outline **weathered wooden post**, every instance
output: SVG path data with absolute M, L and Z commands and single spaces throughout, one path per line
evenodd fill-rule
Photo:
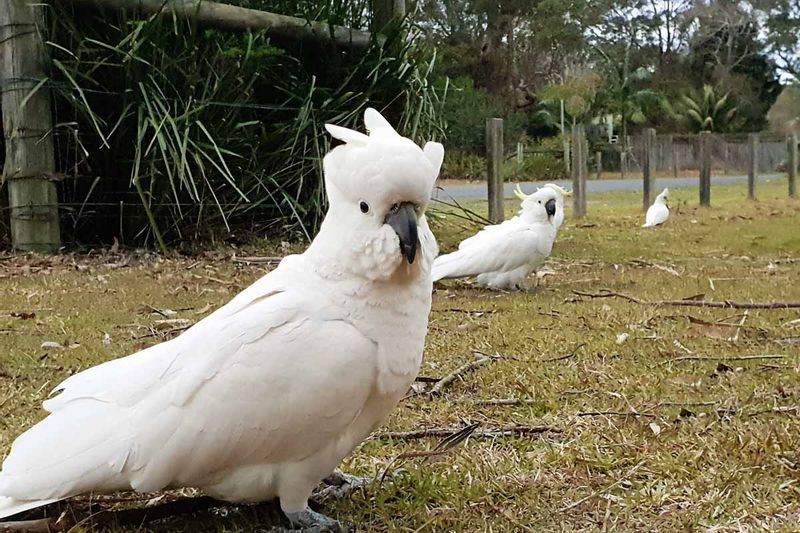
M 405 0 L 372 0 L 373 18 L 372 31 L 379 32 L 385 28 L 388 23 L 402 19 L 405 15 Z
M 503 119 L 499 118 L 487 118 L 486 123 L 487 171 L 488 189 L 488 218 L 493 223 L 498 223 L 504 221 L 504 199 L 503 180 L 501 172 L 504 151 L 503 150 Z
M 596 175 L 596 179 L 599 180 L 601 179 L 602 171 L 602 152 L 598 150 L 595 154 Z
M 516 161 L 517 165 L 522 166 L 524 162 L 524 147 L 522 142 L 518 142 L 516 148 Z
M 587 164 L 587 157 L 588 149 L 583 125 L 579 124 L 572 127 L 572 165 L 571 165 L 573 185 L 573 215 L 576 217 L 582 217 L 586 215 L 586 178 L 588 173 Z
M 699 195 L 700 205 L 705 206 L 710 206 L 711 192 L 711 133 L 707 131 L 702 131 L 699 136 Z
M 651 128 L 647 128 L 644 132 L 643 141 L 643 157 L 642 161 L 643 181 L 643 207 L 646 212 L 651 203 L 651 197 L 654 186 L 654 156 L 653 152 L 655 143 L 656 133 L 655 129 Z
M 755 184 L 758 173 L 758 162 L 759 136 L 755 133 L 748 134 L 749 147 L 748 160 L 749 158 L 748 183 L 748 200 L 756 200 L 755 189 Z
M 49 90 L 39 83 L 48 76 L 48 59 L 41 34 L 42 16 L 37 11 L 43 5 L 32 0 L 1 0 L 0 5 L 0 93 L 2 97 L 3 125 L 6 153 L 3 178 L 8 184 L 12 244 L 16 249 L 43 252 L 56 252 L 60 247 L 58 200 L 54 178 L 55 163 Z
M 670 164 L 672 169 L 673 177 L 678 178 L 679 173 L 678 164 L 678 159 L 677 154 L 675 148 L 674 139 L 673 135 L 668 135 L 666 139 L 666 144 L 668 148 L 669 152 L 669 158 Z
M 788 159 L 788 180 L 789 196 L 794 199 L 797 195 L 796 185 L 798 170 L 798 137 L 796 133 L 790 134 L 787 139 Z

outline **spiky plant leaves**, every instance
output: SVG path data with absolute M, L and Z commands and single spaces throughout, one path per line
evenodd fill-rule
M 77 237 L 108 239 L 122 232 L 128 241 L 156 243 L 163 248 L 170 242 L 246 226 L 259 232 L 268 227 L 284 236 L 312 237 L 325 211 L 321 159 L 330 144 L 321 126 L 325 121 L 358 128 L 363 109 L 370 104 L 388 113 L 404 133 L 418 139 L 442 138 L 443 126 L 438 119 L 442 98 L 429 82 L 435 57 L 417 44 L 406 21 L 389 28 L 385 44 L 375 39 L 366 52 L 321 47 L 314 43 L 274 43 L 263 34 L 227 33 L 200 29 L 183 19 L 150 17 L 143 20 L 57 2 L 53 7 L 51 49 L 54 67 L 51 81 L 43 82 L 54 90 L 58 126 L 71 132 L 58 146 L 59 166 L 70 176 L 60 190 L 63 203 L 93 207 L 72 220 Z M 270 2 L 270 10 L 360 28 L 369 24 L 367 2 L 329 2 L 316 11 L 310 3 Z M 120 224 L 97 224 L 95 217 L 116 217 L 119 211 Z M 259 0 L 242 0 L 246 7 L 265 8 Z M 96 235 L 79 232 L 92 227 Z M 139 208 L 131 205 L 132 192 Z

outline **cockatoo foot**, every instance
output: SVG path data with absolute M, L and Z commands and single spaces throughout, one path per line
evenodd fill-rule
M 357 489 L 365 486 L 373 482 L 375 478 L 367 477 L 361 477 L 347 474 L 336 468 L 332 474 L 324 479 L 322 483 L 329 485 L 313 495 L 316 500 L 323 500 L 329 498 L 342 498 Z
M 311 533 L 346 532 L 348 529 L 342 523 L 323 514 L 319 513 L 307 508 L 302 511 L 289 513 L 285 513 L 292 525 L 293 529 L 289 529 L 277 530 L 282 533 L 297 533 L 298 531 L 304 533 Z

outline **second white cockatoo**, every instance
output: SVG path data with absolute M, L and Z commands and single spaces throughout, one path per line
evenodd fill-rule
M 277 498 L 294 527 L 334 527 L 339 523 L 307 507 L 310 492 L 381 422 L 408 391 L 420 368 L 431 302 L 431 266 L 438 249 L 424 213 L 443 158 L 443 145 L 430 142 L 422 148 L 398 134 L 378 112 L 368 108 L 363 116 L 369 135 L 336 126 L 326 126 L 331 135 L 345 143 L 325 155 L 323 166 L 329 209 L 318 234 L 304 253 L 286 257 L 278 267 L 177 338 L 75 374 L 58 385 L 43 406 L 50 414 L 15 440 L 0 472 L 0 518 L 82 493 L 127 490 L 150 492 L 179 487 L 195 487 L 214 497 L 231 502 L 258 502 Z
M 646 215 L 646 220 L 642 227 L 651 227 L 662 224 L 668 219 L 669 215 L 668 201 L 669 199 L 669 192 L 666 187 L 656 198 L 652 205 L 648 209 Z
M 480 285 L 495 289 L 519 289 L 527 275 L 542 266 L 550 254 L 556 235 L 555 218 L 558 213 L 557 202 L 558 192 L 548 187 L 543 187 L 523 200 L 518 215 L 500 224 L 487 226 L 475 235 L 461 242 L 457 251 L 436 258 L 433 268 L 433 280 L 476 276 Z
M 549 188 L 553 190 L 557 193 L 556 200 L 556 213 L 554 217 L 555 230 L 558 231 L 563 223 L 565 217 L 564 208 L 564 197 L 568 197 L 572 195 L 572 192 L 559 186 L 558 184 L 548 183 L 543 186 L 543 188 Z M 527 196 L 521 189 L 518 184 L 514 192 L 517 197 L 521 200 L 525 200 Z

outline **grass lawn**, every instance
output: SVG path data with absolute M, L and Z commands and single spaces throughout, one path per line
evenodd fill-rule
M 381 431 L 405 431 L 479 424 L 478 432 L 510 426 L 539 427 L 541 432 L 519 435 L 474 436 L 433 456 L 405 457 L 409 452 L 435 449 L 443 438 L 371 438 L 344 462 L 344 470 L 362 474 L 398 472 L 380 483 L 322 507 L 325 513 L 357 525 L 359 531 L 737 531 L 749 528 L 797 532 L 800 504 L 800 310 L 743 310 L 643 305 L 616 298 L 591 298 L 574 294 L 609 289 L 647 300 L 680 299 L 700 294 L 712 301 L 800 301 L 800 202 L 787 200 L 783 183 L 759 184 L 759 202 L 745 202 L 743 185 L 713 187 L 711 209 L 696 208 L 696 189 L 671 190 L 672 216 L 665 226 L 644 231 L 639 193 L 620 192 L 591 196 L 588 217 L 577 222 L 568 215 L 552 253 L 551 273 L 521 293 L 488 292 L 461 281 L 437 284 L 422 376 L 439 378 L 487 353 L 491 360 L 451 384 L 440 397 L 421 392 L 401 402 Z M 204 316 L 269 269 L 265 266 L 243 265 L 230 260 L 232 249 L 191 258 L 160 258 L 146 254 L 99 253 L 92 256 L 5 257 L 0 264 L 0 454 L 6 454 L 15 436 L 43 415 L 40 405 L 52 387 L 71 373 L 153 344 Z M 196 513 L 130 528 L 137 531 L 267 531 L 274 513 L 263 506 Z M 435 213 L 434 229 L 445 252 L 476 229 L 458 217 Z M 292 249 L 267 245 L 236 253 L 274 255 Z M 61 348 L 42 348 L 44 342 L 57 342 Z

